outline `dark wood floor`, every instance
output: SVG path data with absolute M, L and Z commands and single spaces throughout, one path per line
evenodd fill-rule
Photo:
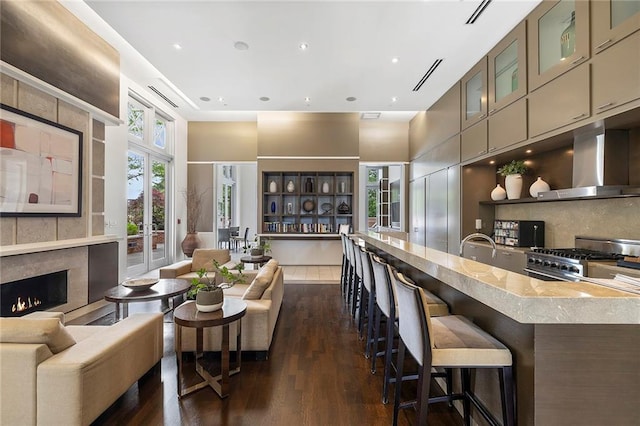
M 96 425 L 338 425 L 391 425 L 393 404 L 381 404 L 382 367 L 375 376 L 369 372 L 369 361 L 363 357 L 363 342 L 358 340 L 354 324 L 343 305 L 338 285 L 296 285 L 285 285 L 285 295 L 268 361 L 257 361 L 243 358 L 242 371 L 231 378 L 231 396 L 221 400 L 211 388 L 204 388 L 179 400 L 176 393 L 176 363 L 173 338 L 173 323 L 165 322 L 165 352 L 162 362 L 161 374 L 147 378 L 131 388 L 96 421 Z M 441 426 L 459 425 L 463 423 L 459 415 L 444 404 L 435 404 L 430 407 L 429 424 Z M 404 410 L 400 417 L 400 425 L 410 425 L 416 423 L 414 410 Z

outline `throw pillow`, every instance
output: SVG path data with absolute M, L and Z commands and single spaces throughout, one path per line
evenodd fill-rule
M 0 343 L 37 343 L 46 344 L 54 355 L 72 346 L 76 343 L 72 336 L 68 332 L 57 318 L 28 319 L 24 318 L 0 318 Z
M 278 262 L 273 259 L 260 269 L 260 270 L 241 298 L 245 300 L 257 300 L 261 298 L 264 292 L 269 286 L 278 267 Z
M 213 262 L 213 258 L 221 264 L 227 263 L 230 259 L 229 249 L 195 249 L 192 256 L 192 264 L 191 271 L 195 272 L 204 267 L 208 271 L 215 271 L 215 267 Z

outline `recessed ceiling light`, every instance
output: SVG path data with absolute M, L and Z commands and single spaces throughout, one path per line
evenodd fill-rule
M 182 48 L 182 46 L 178 43 L 174 43 L 173 46 L 175 50 L 181 50 Z
M 532 153 L 532 150 L 531 149 L 528 149 L 524 152 L 528 154 Z
M 365 120 L 370 119 L 377 119 L 380 117 L 381 113 L 379 112 L 363 112 L 361 115 L 361 119 Z
M 259 100 L 265 102 L 269 101 L 270 99 L 269 97 L 263 96 L 264 97 L 260 97 Z
M 249 45 L 245 42 L 241 41 L 237 41 L 234 43 L 234 47 L 236 50 L 240 50 L 242 51 L 247 50 L 249 49 Z
M 310 97 L 305 97 L 305 99 L 304 99 L 306 103 L 308 103 L 312 100 L 311 99 Z
M 351 102 L 356 101 L 357 99 L 356 97 L 350 96 L 346 98 L 346 101 Z
M 222 97 L 218 97 L 218 101 L 220 102 L 224 102 L 224 98 Z
M 491 160 L 490 162 L 489 160 L 489 164 L 495 164 L 495 160 Z
M 398 98 L 396 97 L 392 97 L 391 100 L 392 103 L 394 103 L 398 101 Z
M 399 58 L 397 57 L 393 57 L 391 60 L 392 64 L 393 62 L 394 64 L 399 62 Z
M 201 99 L 200 100 L 204 101 L 205 102 L 209 102 L 211 99 L 209 97 L 203 96 L 199 98 Z
M 303 51 L 306 51 L 309 47 L 308 43 L 304 42 L 299 44 L 299 49 Z

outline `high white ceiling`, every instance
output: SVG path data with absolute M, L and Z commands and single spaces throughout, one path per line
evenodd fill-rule
M 407 121 L 416 111 L 425 110 L 437 99 L 537 5 L 541 0 L 492 0 L 475 24 L 464 24 L 480 4 L 481 0 L 375 1 L 118 1 L 105 0 L 80 2 L 70 0 L 61 2 L 121 52 L 122 73 L 143 87 L 154 86 L 178 105 L 177 111 L 184 118 L 191 121 L 250 119 L 260 111 L 383 112 L 381 119 Z M 418 91 L 412 91 L 436 59 L 443 59 L 442 63 Z M 233 46 L 237 42 L 245 42 L 249 49 L 239 50 Z M 300 43 L 309 43 L 305 52 L 299 48 Z M 347 102 L 346 97 L 356 97 L 355 101 Z

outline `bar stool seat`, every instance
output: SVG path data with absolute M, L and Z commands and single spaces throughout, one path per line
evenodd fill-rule
M 456 315 L 431 318 L 429 314 L 430 306 L 427 302 L 424 291 L 419 287 L 399 279 L 395 283 L 398 302 L 400 339 L 398 353 L 393 424 L 396 425 L 399 409 L 415 405 L 419 425 L 427 425 L 428 403 L 462 399 L 465 425 L 470 425 L 470 403 L 474 405 L 490 425 L 501 425 L 471 390 L 470 369 L 487 368 L 497 368 L 499 372 L 503 425 L 515 425 L 515 402 L 511 351 L 499 341 L 464 317 Z M 461 368 L 462 393 L 453 395 L 450 390 L 445 396 L 429 398 L 429 392 L 432 373 L 432 368 Z M 407 349 L 419 365 L 418 374 L 418 392 L 416 400 L 400 404 L 402 377 L 405 353 Z

